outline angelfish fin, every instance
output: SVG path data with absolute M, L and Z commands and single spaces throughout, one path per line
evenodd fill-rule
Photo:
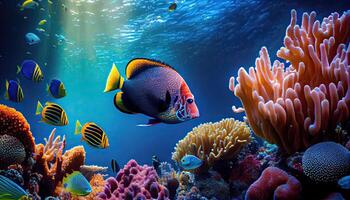
M 76 135 L 81 134 L 82 130 L 82 126 L 79 120 L 76 121 L 75 133 L 74 134 Z
M 164 112 L 169 108 L 171 101 L 171 96 L 169 91 L 168 90 L 166 91 L 165 100 L 160 100 L 159 106 L 158 109 L 159 112 Z
M 9 99 L 9 92 L 8 94 L 9 83 L 7 79 L 6 81 L 6 85 L 5 83 L 6 89 L 5 96 L 4 94 L 5 99 Z
M 149 68 L 154 67 L 161 67 L 168 68 L 173 70 L 173 68 L 166 64 L 162 62 L 155 60 L 143 58 L 135 58 L 128 63 L 126 67 L 126 78 L 129 79 L 130 79 L 143 71 Z
M 158 119 L 149 119 L 148 123 L 146 124 L 142 124 L 136 125 L 142 127 L 147 127 L 155 125 L 160 123 L 162 122 Z
M 34 114 L 39 115 L 42 113 L 43 107 L 41 103 L 40 102 L 39 100 L 37 104 L 36 113 Z
M 123 87 L 124 79 L 121 75 L 117 68 L 115 64 L 113 62 L 113 65 L 107 79 L 106 84 L 104 91 L 105 92 L 113 91 L 114 90 L 121 89 Z
M 18 64 L 17 66 L 17 73 L 18 75 L 21 71 L 21 68 Z
M 114 99 L 114 103 L 115 107 L 121 111 L 122 112 L 129 114 L 134 114 L 136 113 L 130 110 L 130 109 L 126 107 L 124 103 L 122 98 L 123 94 L 123 92 L 119 92 L 115 95 Z

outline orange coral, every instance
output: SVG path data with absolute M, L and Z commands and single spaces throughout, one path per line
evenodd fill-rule
M 35 147 L 34 138 L 30 130 L 30 127 L 23 115 L 19 112 L 12 108 L 0 104 L 0 156 L 0 168 L 5 168 L 12 164 L 21 163 L 25 161 L 29 161 L 32 157 Z M 25 164 L 30 163 L 26 162 Z
M 65 137 L 61 140 L 60 136 L 54 138 L 56 130 L 54 128 L 50 135 L 48 140 L 45 139 L 46 144 L 38 144 L 36 147 L 36 163 L 34 167 L 34 171 L 39 173 L 43 175 L 43 178 L 41 182 L 40 191 L 45 196 L 49 196 L 55 194 L 56 187 L 59 185 L 65 175 L 74 171 L 78 171 L 83 164 L 85 160 L 85 151 L 82 146 L 78 146 L 71 149 L 67 151 L 63 154 L 65 146 Z
M 261 48 L 260 57 L 256 59 L 255 68 L 249 68 L 249 74 L 243 67 L 239 70 L 237 80 L 239 84 L 235 86 L 233 76 L 230 80 L 230 88 L 241 101 L 250 125 L 256 134 L 270 142 L 277 144 L 284 152 L 289 153 L 304 149 L 322 138 L 322 132 L 335 130 L 336 125 L 349 119 L 350 99 L 350 47 L 347 47 L 350 39 L 350 11 L 345 12 L 340 18 L 338 13 L 331 14 L 328 18 L 324 18 L 322 22 L 315 20 L 316 16 L 315 11 L 310 14 L 304 13 L 301 26 L 296 24 L 296 10 L 291 10 L 291 23 L 287 29 L 283 47 L 277 52 L 277 56 L 288 61 L 291 65 L 285 69 L 284 64 L 276 60 L 272 65 L 266 47 Z M 234 111 L 240 111 L 234 107 Z

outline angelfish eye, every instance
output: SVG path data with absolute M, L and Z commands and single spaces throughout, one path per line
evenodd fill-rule
M 191 104 L 192 103 L 195 101 L 191 98 L 189 98 L 188 100 L 187 98 L 187 103 Z

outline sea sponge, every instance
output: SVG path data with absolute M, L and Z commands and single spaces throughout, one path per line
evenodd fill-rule
M 305 149 L 309 146 L 321 140 L 324 135 L 333 140 L 334 134 L 330 134 L 339 123 L 347 121 L 350 115 L 350 64 L 349 60 L 350 56 L 350 11 L 345 12 L 341 17 L 338 13 L 333 13 L 321 21 L 315 20 L 316 16 L 315 11 L 310 14 L 304 13 L 301 26 L 296 24 L 296 10 L 291 10 L 291 23 L 287 28 L 283 46 L 277 53 L 278 57 L 290 63 L 289 67 L 285 68 L 284 64 L 277 60 L 272 65 L 266 47 L 261 48 L 260 57 L 256 59 L 255 68 L 249 68 L 249 73 L 243 68 L 239 69 L 236 87 L 232 76 L 228 87 L 242 102 L 244 109 L 232 108 L 237 112 L 244 110 L 250 125 L 255 133 L 271 143 L 277 144 L 285 153 L 290 154 Z M 328 134 L 320 134 L 324 132 Z
M 245 200 L 268 200 L 272 199 L 281 200 L 294 200 L 300 198 L 301 190 L 301 183 L 294 177 L 288 174 L 284 171 L 276 167 L 267 167 L 262 173 L 259 179 L 254 182 L 248 189 L 246 193 Z
M 346 148 L 339 144 L 332 142 L 323 142 L 314 145 L 308 148 L 305 152 L 302 159 L 302 167 L 305 174 L 311 179 L 316 182 L 321 183 L 334 183 L 338 181 L 342 177 L 350 173 L 350 152 Z
M 34 138 L 30 130 L 30 127 L 23 115 L 19 112 L 14 109 L 1 104 L 0 105 L 0 169 L 4 169 L 12 164 L 28 164 L 23 162 L 31 159 L 35 148 Z
M 215 161 L 222 159 L 232 159 L 239 151 L 243 145 L 249 143 L 250 139 L 250 130 L 246 123 L 230 118 L 228 119 L 224 119 L 218 122 L 214 123 L 208 123 L 202 124 L 196 127 L 190 132 L 188 133 L 186 137 L 178 142 L 172 155 L 173 160 L 179 163 L 182 157 L 188 154 L 195 155 L 203 161 L 203 165 L 195 172 L 205 171 L 213 165 Z
M 62 171 L 66 174 L 70 174 L 74 171 L 79 171 L 81 166 L 84 165 L 85 159 L 86 153 L 85 155 L 85 150 L 83 146 L 76 146 L 71 149 L 66 151 L 62 157 L 63 162 L 62 163 Z
M 130 160 L 119 172 L 116 178 L 111 177 L 106 180 L 106 184 L 103 192 L 99 193 L 95 199 L 98 200 L 108 199 L 109 200 L 119 200 L 123 199 L 127 200 L 140 199 L 150 200 L 152 199 L 165 200 L 169 200 L 169 194 L 167 189 L 162 185 L 158 183 L 158 177 L 157 173 L 154 168 L 146 165 L 141 166 L 134 160 Z

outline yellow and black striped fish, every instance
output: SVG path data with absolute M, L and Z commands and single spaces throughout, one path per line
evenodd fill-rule
M 24 60 L 21 66 L 17 66 L 17 74 L 20 73 L 26 78 L 35 82 L 40 82 L 42 81 L 44 77 L 41 69 L 39 65 L 33 60 Z
M 82 140 L 86 141 L 89 145 L 95 148 L 107 148 L 109 145 L 108 138 L 105 132 L 96 124 L 92 122 L 85 123 L 83 127 L 79 121 L 78 119 L 76 123 L 75 133 L 76 135 L 81 134 L 82 134 Z
M 38 102 L 36 111 L 36 115 L 42 114 L 41 115 L 43 123 L 44 122 L 51 125 L 58 126 L 64 126 L 68 124 L 68 118 L 66 113 L 62 107 L 57 104 L 53 103 L 47 102 L 44 107 L 42 105 L 39 100 Z
M 116 160 L 112 159 L 111 162 L 112 172 L 114 173 L 118 173 L 120 171 L 120 167 Z
M 20 82 L 12 81 L 14 80 L 7 81 L 6 79 L 6 86 L 5 99 L 18 103 L 23 101 L 24 97 L 23 91 L 19 83 Z

